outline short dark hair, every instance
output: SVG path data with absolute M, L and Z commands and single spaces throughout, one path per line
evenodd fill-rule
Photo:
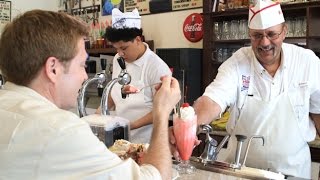
M 105 39 L 106 39 L 112 43 L 113 43 L 117 42 L 122 41 L 126 42 L 134 40 L 137 36 L 142 36 L 143 29 L 133 28 L 128 28 L 118 29 L 110 27 L 108 27 L 106 28 L 105 37 L 104 35 Z
M 70 60 L 74 58 L 78 51 L 78 43 L 81 38 L 88 36 L 89 32 L 88 26 L 84 23 L 65 13 L 60 13 L 51 11 L 37 10 L 32 10 L 18 16 L 10 23 L 6 25 L 0 39 L 0 66 L 1 72 L 6 80 L 16 84 L 26 86 L 34 79 L 49 57 L 55 57 L 65 64 L 67 65 Z

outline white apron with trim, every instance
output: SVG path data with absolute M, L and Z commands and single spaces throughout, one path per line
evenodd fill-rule
M 288 175 L 311 179 L 311 157 L 309 147 L 307 143 L 304 139 L 298 125 L 298 120 L 295 116 L 295 112 L 288 95 L 287 76 L 285 71 L 283 77 L 282 93 L 277 97 L 267 102 L 258 99 L 253 96 L 247 96 L 242 108 L 234 130 L 228 144 L 228 153 L 226 161 L 234 163 L 235 159 L 235 154 L 237 143 L 235 135 L 239 134 L 247 136 L 247 138 L 243 144 L 240 162 L 242 164 L 248 141 L 252 135 L 260 135 L 264 137 L 265 143 L 262 147 L 262 140 L 257 138 L 252 139 L 245 165 L 249 167 L 253 167 L 282 173 Z M 251 78 L 248 91 L 248 95 L 252 95 L 252 91 L 254 84 L 253 64 L 251 64 Z
M 137 120 L 138 119 L 142 117 L 151 111 L 153 109 L 150 107 L 146 106 L 144 98 L 144 89 L 143 89 L 138 93 L 134 94 L 130 94 L 129 96 L 124 99 L 122 98 L 121 93 L 121 87 L 123 86 L 118 83 L 116 83 L 113 88 L 111 92 L 111 96 L 115 104 L 116 110 L 116 115 L 127 119 L 131 121 Z M 153 126 L 152 124 L 150 125 L 144 126 L 140 128 L 136 129 L 130 131 L 130 142 L 137 143 L 149 143 L 151 136 Z M 145 67 L 147 63 L 145 62 L 143 65 L 140 80 L 137 81 L 133 81 L 129 84 L 139 88 L 143 87 L 145 86 L 144 81 Z

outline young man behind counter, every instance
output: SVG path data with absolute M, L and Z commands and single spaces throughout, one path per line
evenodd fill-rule
M 114 109 L 117 116 L 120 116 L 129 120 L 131 129 L 130 133 L 131 141 L 135 143 L 149 143 L 153 126 L 152 122 L 153 98 L 155 92 L 154 87 L 152 84 L 159 83 L 159 77 L 172 74 L 167 64 L 144 43 L 142 39 L 141 16 L 136 8 L 131 12 L 122 13 L 119 9 L 115 8 L 112 11 L 112 26 L 106 28 L 105 38 L 116 48 L 117 52 L 113 60 L 113 71 L 112 78 L 117 78 L 121 71 L 121 68 L 117 61 L 120 56 L 125 60 L 126 68 L 127 73 L 131 75 L 131 81 L 129 85 L 123 86 L 117 83 L 113 87 L 110 94 L 108 103 L 109 109 Z M 130 89 L 135 88 L 143 88 L 138 92 L 131 92 Z M 128 97 L 123 98 L 123 94 L 126 94 L 131 93 Z
M 123 161 L 116 155 L 110 152 L 102 142 L 94 135 L 86 122 L 68 110 L 76 105 L 76 98 L 83 82 L 88 78 L 84 68 L 87 55 L 84 44 L 84 39 L 88 34 L 88 29 L 85 24 L 66 14 L 48 11 L 32 10 L 21 15 L 5 26 L 0 42 L 0 68 L 7 82 L 0 91 L 0 179 L 170 179 L 172 166 L 168 140 L 168 120 L 170 112 L 181 96 L 178 81 L 168 76 L 162 78 L 162 86 L 158 85 L 154 99 L 153 122 L 154 127 L 149 148 L 144 157 L 143 163 L 140 167 L 130 158 Z

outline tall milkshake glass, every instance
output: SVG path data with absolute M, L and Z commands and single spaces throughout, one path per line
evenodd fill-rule
M 173 122 L 173 126 L 174 134 L 176 141 L 176 145 L 181 158 L 181 162 L 177 165 L 177 171 L 181 174 L 191 174 L 195 172 L 196 168 L 189 163 L 189 159 L 192 153 L 194 145 L 195 137 L 196 137 L 197 121 L 197 117 L 194 113 L 193 107 L 189 106 L 188 109 L 192 108 L 193 114 L 192 113 L 188 113 L 188 115 L 184 115 L 184 107 L 181 108 L 181 117 L 180 117 L 176 114 L 174 115 Z

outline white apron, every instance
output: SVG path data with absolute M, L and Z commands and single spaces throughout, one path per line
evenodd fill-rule
M 116 115 L 127 119 L 131 121 L 134 121 L 142 117 L 151 111 L 153 109 L 150 107 L 146 106 L 144 98 L 144 89 L 143 89 L 138 93 L 134 94 L 130 94 L 129 96 L 124 99 L 122 98 L 121 93 L 121 87 L 123 86 L 118 83 L 116 83 L 113 88 L 111 92 L 111 95 L 116 107 Z M 150 125 L 144 126 L 140 128 L 136 129 L 130 131 L 130 141 L 134 143 L 149 143 L 151 136 L 153 126 L 152 124 Z M 130 84 L 138 88 L 141 88 L 145 86 L 144 81 L 144 77 L 146 65 L 148 63 L 144 62 L 142 69 L 140 80 L 134 81 L 133 80 Z
M 262 139 L 252 139 L 245 165 L 251 167 L 265 169 L 276 172 L 280 172 L 286 175 L 291 175 L 296 177 L 311 178 L 311 157 L 309 147 L 307 143 L 304 139 L 298 125 L 298 120 L 295 116 L 294 109 L 288 95 L 287 76 L 285 71 L 283 75 L 282 93 L 274 99 L 267 102 L 258 99 L 253 96 L 247 96 L 240 113 L 239 119 L 237 120 L 235 128 L 229 141 L 228 148 L 227 162 L 234 162 L 237 143 L 236 137 L 234 135 L 239 134 L 247 136 L 247 138 L 243 144 L 240 162 L 242 164 L 245 152 L 249 138 L 253 135 L 260 135 L 264 137 L 266 143 L 262 147 Z M 253 65 L 251 62 L 251 76 L 250 85 L 248 91 L 248 95 L 252 95 L 252 91 L 254 84 L 254 74 Z

